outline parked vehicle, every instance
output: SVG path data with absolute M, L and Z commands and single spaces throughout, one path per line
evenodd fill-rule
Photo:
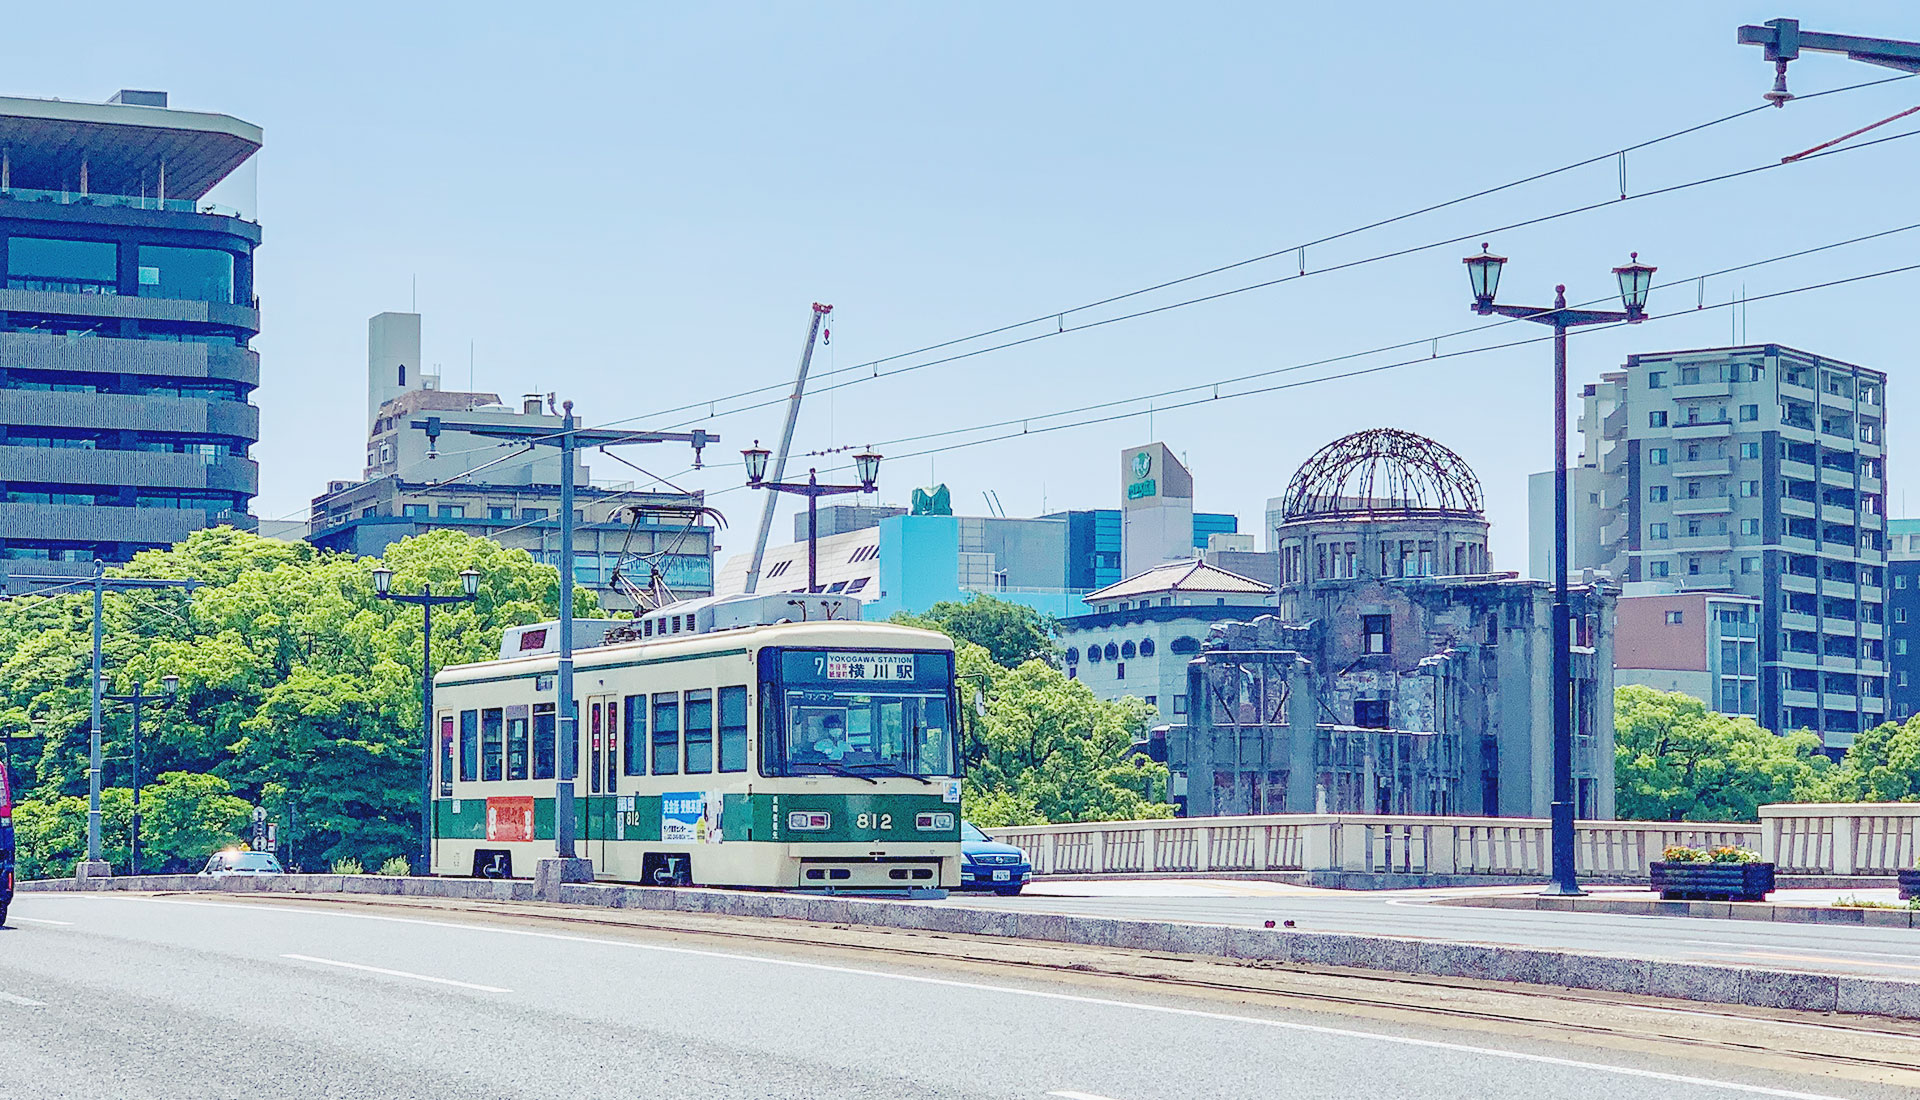
M 0 926 L 4 926 L 14 890 L 15 854 L 15 839 L 11 815 L 12 811 L 10 779 L 4 764 L 0 764 Z
M 1031 862 L 1020 848 L 993 840 L 971 823 L 961 821 L 961 889 L 991 889 L 1004 896 L 1018 895 L 1032 876 Z
M 211 878 L 276 876 L 284 873 L 281 863 L 273 853 L 244 850 L 229 850 L 216 853 L 211 857 L 198 876 Z

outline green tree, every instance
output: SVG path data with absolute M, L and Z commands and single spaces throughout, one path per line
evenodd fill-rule
M 219 778 L 241 804 L 264 804 L 276 815 L 291 801 L 317 858 L 349 854 L 374 863 L 410 850 L 418 804 L 414 790 L 422 741 L 419 691 L 422 617 L 418 609 L 375 599 L 370 561 L 219 527 L 196 533 L 174 548 L 140 554 L 124 571 L 127 575 L 199 579 L 196 590 L 144 590 L 107 596 L 105 646 L 108 691 L 122 694 L 138 679 L 150 689 L 169 672 L 181 678 L 179 699 L 144 712 L 143 769 L 149 776 L 176 772 Z M 0 724 L 44 732 L 38 755 L 15 769 L 24 796 L 48 807 L 34 823 L 48 838 L 43 850 L 65 859 L 71 805 L 61 799 L 86 793 L 90 608 L 87 596 L 66 594 L 0 603 Z M 526 553 L 444 529 L 396 543 L 384 554 L 397 591 L 457 592 L 462 569 L 481 572 L 479 599 L 435 612 L 434 667 L 494 658 L 503 628 L 551 618 L 557 605 L 558 573 Z M 105 716 L 106 753 L 112 761 L 129 755 L 127 710 L 112 706 Z M 598 611 L 593 595 L 576 587 L 576 606 L 584 617 Z M 109 764 L 109 781 L 127 782 L 123 764 Z M 217 813 L 199 836 L 219 833 Z
M 957 641 L 965 641 L 983 647 L 995 663 L 1010 670 L 1036 659 L 1052 663 L 1058 652 L 1054 639 L 1055 624 L 1052 618 L 1026 606 L 984 595 L 976 595 L 966 602 L 945 601 L 936 603 L 921 615 L 900 614 L 893 617 L 892 622 L 943 632 Z
M 1166 800 L 1167 768 L 1132 750 L 1156 712 L 1138 699 L 1102 702 L 1083 684 L 1040 659 L 1032 659 L 1011 670 L 1000 667 L 983 647 L 960 641 L 959 650 L 963 705 L 985 708 L 985 715 L 973 713 L 968 744 L 969 770 L 962 800 L 970 820 L 985 825 L 1172 817 L 1173 808 Z
M 1813 800 L 1823 796 L 1831 764 L 1820 752 L 1818 739 L 1804 732 L 1784 737 L 1773 735 L 1750 719 L 1709 712 L 1703 703 L 1685 694 L 1632 685 L 1616 689 L 1615 700 L 1617 814 L 1624 819 L 1662 821 L 1755 821 L 1761 804 Z
M 1920 715 L 1903 724 L 1886 723 L 1857 735 L 1833 777 L 1831 797 L 1840 801 L 1920 801 Z
M 229 782 L 217 776 L 184 772 L 169 772 L 142 788 L 142 869 L 150 872 L 194 870 L 215 851 L 241 843 L 252 809 L 246 801 L 231 794 Z

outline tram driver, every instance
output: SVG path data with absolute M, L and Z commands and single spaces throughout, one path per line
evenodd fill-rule
M 809 754 L 821 760 L 832 762 L 843 761 L 852 748 L 848 737 L 844 717 L 838 713 L 813 712 L 804 719 L 805 733 L 800 743 Z

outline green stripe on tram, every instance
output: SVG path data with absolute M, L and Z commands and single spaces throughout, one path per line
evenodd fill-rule
M 945 802 L 939 794 L 846 793 L 842 794 L 726 794 L 722 795 L 721 830 L 727 840 L 775 841 L 780 843 L 917 842 L 958 842 L 959 805 Z M 582 842 L 607 840 L 660 841 L 662 795 L 583 795 L 576 799 L 577 833 Z M 487 840 L 487 799 L 481 798 L 435 800 L 435 836 L 445 840 Z M 533 798 L 533 841 L 555 838 L 553 797 Z M 793 814 L 827 815 L 827 827 L 801 830 L 788 828 Z M 921 815 L 932 814 L 937 828 L 919 829 Z M 631 809 L 618 808 L 631 798 Z

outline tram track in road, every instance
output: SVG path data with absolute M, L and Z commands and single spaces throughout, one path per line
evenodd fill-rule
M 601 911 L 528 903 L 316 895 L 160 895 L 153 897 L 178 903 L 319 911 L 405 921 L 528 930 L 589 929 L 623 939 L 669 937 L 710 945 L 743 945 L 872 961 L 878 958 L 939 970 L 985 971 L 1005 978 L 1046 979 L 1138 992 L 1144 989 L 1275 1009 L 1317 1012 L 1644 1053 L 1657 1053 L 1814 1076 L 1920 1089 L 1920 1021 L 1721 1006 L 1590 991 L 1339 969 L 1309 969 L 1254 960 L 1228 960 L 939 933 L 644 910 Z

